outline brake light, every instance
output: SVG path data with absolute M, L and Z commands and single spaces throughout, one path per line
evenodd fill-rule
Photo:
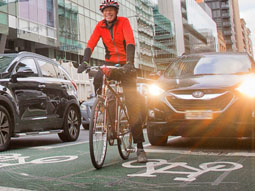
M 73 80 L 72 83 L 72 84 L 76 90 L 77 91 L 78 90 L 77 86 Z

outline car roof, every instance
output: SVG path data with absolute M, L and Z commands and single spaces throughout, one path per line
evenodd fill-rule
M 0 56 L 5 56 L 3 55 L 10 56 L 14 56 L 18 58 L 27 57 L 27 56 L 40 58 L 45 60 L 45 59 L 51 62 L 57 63 L 55 61 L 47 57 L 31 52 L 23 51 L 22 51 L 18 53 L 10 53 L 0 54 Z

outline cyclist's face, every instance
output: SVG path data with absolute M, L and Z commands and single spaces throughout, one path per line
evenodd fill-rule
M 115 19 L 117 15 L 117 11 L 116 8 L 112 7 L 108 7 L 103 10 L 103 15 L 107 22 L 111 22 L 115 20 L 113 19 Z

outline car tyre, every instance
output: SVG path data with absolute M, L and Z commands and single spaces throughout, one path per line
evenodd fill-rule
M 84 124 L 82 125 L 85 130 L 89 130 L 89 124 Z
M 68 142 L 75 141 L 78 139 L 80 131 L 81 118 L 79 113 L 77 109 L 73 106 L 70 106 L 67 111 L 64 119 L 63 132 L 58 134 L 60 139 L 65 142 Z
M 10 115 L 7 109 L 4 107 L 0 105 L 0 151 L 3 151 L 7 149 L 9 145 L 11 137 L 11 120 Z
M 147 134 L 150 144 L 154 146 L 161 146 L 166 145 L 168 137 L 169 136 L 161 136 L 155 135 L 155 131 L 154 130 L 152 126 L 151 128 L 148 124 L 147 129 Z

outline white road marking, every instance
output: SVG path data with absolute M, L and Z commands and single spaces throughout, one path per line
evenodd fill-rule
M 251 157 L 255 157 L 255 153 L 240 152 L 236 153 L 230 153 L 214 152 L 210 152 L 194 151 L 190 151 L 174 150 L 173 149 L 169 150 L 164 150 L 160 149 L 163 147 L 159 147 L 158 149 L 146 149 L 144 150 L 148 153 L 164 153 L 177 154 L 190 155 L 207 156 L 238 156 Z
M 54 146 L 45 146 L 31 147 L 31 149 L 32 149 L 47 150 L 52 149 L 65 147 L 69 146 L 73 146 L 82 144 L 89 143 L 89 141 L 83 141 L 81 142 L 71 143 L 58 145 Z
M 156 149 L 153 149 L 147 148 L 151 146 L 151 144 L 145 144 L 144 147 L 146 152 L 149 153 L 163 153 L 168 154 L 166 153 L 173 154 L 194 155 L 203 156 L 231 156 L 229 157 L 235 156 L 254 157 L 255 157 L 255 152 L 238 152 L 222 153 L 222 151 L 218 152 L 214 151 L 216 152 L 195 151 L 185 150 L 180 150 L 168 149 L 167 147 L 163 146 L 157 146 L 159 147 L 153 146 Z M 31 149 L 47 150 L 66 147 L 72 146 L 89 143 L 89 141 L 80 141 L 82 142 L 70 143 L 53 146 L 45 146 L 31 147 Z M 169 141 L 172 141 L 180 138 L 179 136 L 177 137 L 171 137 L 167 140 Z
M 146 168 L 146 171 L 138 174 L 137 173 L 133 174 L 129 174 L 126 176 L 133 177 L 157 177 L 157 174 L 177 174 L 177 177 L 174 178 L 174 180 L 179 181 L 187 182 L 191 182 L 195 181 L 198 177 L 206 173 L 211 172 L 229 172 L 243 168 L 241 164 L 230 162 L 223 161 L 215 162 L 203 163 L 199 165 L 199 168 L 197 168 L 190 166 L 185 162 L 168 162 L 167 160 L 161 159 L 153 159 L 146 163 L 147 164 L 137 165 L 137 160 L 129 161 L 127 162 L 122 164 L 123 167 L 128 168 Z M 219 179 L 216 183 L 220 183 L 228 174 L 224 174 L 224 176 Z M 181 171 L 177 169 L 181 167 L 181 169 L 185 169 L 188 171 Z M 178 175 L 188 175 L 185 177 L 181 176 L 180 178 Z
M 6 187 L 1 187 L 0 185 L 0 190 L 3 191 L 29 191 L 31 190 L 23 189 L 16 188 Z

